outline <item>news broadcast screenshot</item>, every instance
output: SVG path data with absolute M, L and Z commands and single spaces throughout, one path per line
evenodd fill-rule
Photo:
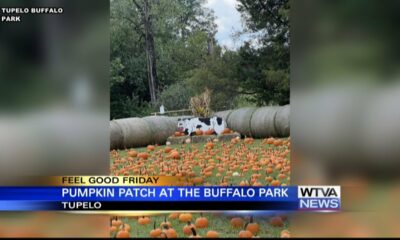
M 319 238 L 400 237 L 400 106 L 400 13 L 400 1 L 321 0 L 0 0 L 0 238 Z

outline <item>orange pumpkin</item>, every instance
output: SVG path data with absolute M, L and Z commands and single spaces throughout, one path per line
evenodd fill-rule
M 208 220 L 205 216 L 204 218 L 201 212 L 201 217 L 197 218 L 195 222 L 195 226 L 198 228 L 207 228 L 208 226 Z
M 207 232 L 206 237 L 207 238 L 219 238 L 219 233 L 216 231 L 211 230 Z
M 142 216 L 144 217 L 139 217 L 138 219 L 138 223 L 141 225 L 146 225 L 150 223 L 151 221 L 149 217 L 148 217 Z
M 212 129 L 208 129 L 207 132 L 206 130 L 204 134 L 207 135 L 213 135 L 214 134 L 214 130 Z
M 271 180 L 270 186 L 280 186 L 280 181 L 278 180 L 273 180 L 272 182 Z
M 230 134 L 231 132 L 232 131 L 228 128 L 225 128 L 222 133 L 223 134 Z
M 177 219 L 179 217 L 179 213 L 171 213 L 168 218 L 173 219 Z
M 153 228 L 154 229 L 150 231 L 150 237 L 151 237 L 155 238 L 160 236 L 162 232 L 163 231 L 159 228 L 156 228 L 156 222 L 154 222 Z
M 176 159 L 180 159 L 180 155 L 178 151 L 174 150 L 172 151 L 171 151 L 169 156 L 171 157 L 169 158 Z
M 258 223 L 254 223 L 253 221 L 253 217 L 250 217 L 250 223 L 247 224 L 246 229 L 246 230 L 250 231 L 253 235 L 258 235 L 256 234 L 260 231 L 260 227 Z
M 145 152 L 142 152 L 138 154 L 138 157 L 142 159 L 146 159 L 145 160 L 149 158 L 149 154 Z
M 127 153 L 129 157 L 137 157 L 138 153 L 134 150 L 130 150 L 132 151 L 128 151 L 128 153 Z
M 207 142 L 206 144 L 206 148 L 209 149 L 213 149 L 214 147 L 214 143 L 212 142 Z
M 282 238 L 290 238 L 290 232 L 287 230 L 282 230 L 280 236 Z
M 192 234 L 192 230 L 190 229 L 195 228 L 195 224 L 194 226 L 190 221 L 183 227 L 183 233 L 188 236 Z
M 181 132 L 178 131 L 174 133 L 174 136 L 177 137 L 181 136 Z
M 148 145 L 147 148 L 148 151 L 154 151 L 155 147 L 156 146 L 150 145 Z
M 241 230 L 239 233 L 239 238 L 252 238 L 253 236 L 252 232 L 251 232 L 247 230 Z
M 166 148 L 165 146 L 164 152 L 166 153 L 170 153 L 172 150 L 172 148 L 168 146 Z
M 281 146 L 282 144 L 282 140 L 278 139 L 273 141 L 273 145 L 277 147 L 277 146 Z
M 164 223 L 163 221 L 160 225 L 161 228 L 165 228 L 165 226 L 168 226 L 170 229 L 172 226 L 172 224 L 168 221 L 166 220 L 166 216 L 164 216 Z
M 177 238 L 177 232 L 172 228 L 170 228 L 166 226 L 164 230 L 162 231 L 166 234 L 166 238 Z
M 112 233 L 116 231 L 117 229 L 117 227 L 115 226 L 111 226 L 110 229 L 111 234 Z
M 274 142 L 274 138 L 268 138 L 266 141 L 267 144 L 273 144 Z
M 203 135 L 203 131 L 199 129 L 196 129 L 195 134 L 198 135 Z
M 114 221 L 113 219 L 111 223 L 112 225 L 113 226 L 119 227 L 122 223 L 122 221 L 117 218 L 115 218 Z
M 281 217 L 277 216 L 273 217 L 270 220 L 270 222 L 271 226 L 276 227 L 283 227 L 284 225 L 284 223 Z
M 286 177 L 286 175 L 284 174 L 280 174 L 279 173 L 278 178 L 283 179 L 287 178 Z
M 231 226 L 234 228 L 242 228 L 244 224 L 244 220 L 243 219 L 239 217 L 234 217 L 236 218 L 232 218 L 231 221 Z
M 273 177 L 269 176 L 268 175 L 265 179 L 265 181 L 269 183 L 273 181 Z
M 130 235 L 128 231 L 124 230 L 121 230 L 117 233 L 116 238 L 130 238 Z
M 190 222 L 192 219 L 192 214 L 188 213 L 183 213 L 179 215 L 179 221 L 182 222 Z
M 192 180 L 193 183 L 196 184 L 202 184 L 204 181 L 205 180 L 201 177 L 194 177 Z

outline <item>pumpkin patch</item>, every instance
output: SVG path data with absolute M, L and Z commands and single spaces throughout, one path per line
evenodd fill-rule
M 226 215 L 219 213 L 181 213 L 181 220 L 179 218 L 169 218 L 169 214 L 162 214 L 146 216 L 152 224 L 143 225 L 138 221 L 144 217 L 119 217 L 118 220 L 121 224 L 121 228 L 117 231 L 110 229 L 110 235 L 113 239 L 114 237 L 123 238 L 177 238 L 228 238 L 247 238 L 258 237 L 262 238 L 267 237 L 282 237 L 286 238 L 290 236 L 287 219 L 283 217 L 279 217 L 280 223 L 277 225 L 273 225 L 276 220 L 276 216 L 262 216 L 264 215 L 248 216 L 242 215 L 238 216 Z M 186 220 L 191 218 L 196 222 L 182 222 L 182 220 Z M 130 226 L 129 231 L 124 226 Z
M 243 139 L 237 138 L 227 141 L 189 142 L 185 144 L 170 144 L 166 146 L 149 145 L 143 148 L 120 150 L 114 150 L 110 152 L 111 165 L 110 167 L 111 175 L 120 176 L 138 175 L 190 177 L 186 185 L 207 186 L 284 186 L 290 184 L 290 139 L 278 139 L 270 138 L 262 140 L 248 137 Z M 257 216 L 227 216 L 210 213 L 183 213 L 174 212 L 155 216 L 145 216 L 125 218 L 113 218 L 110 226 L 110 236 L 115 237 L 124 237 L 129 236 L 133 238 L 138 237 L 173 238 L 224 237 L 244 238 L 253 237 L 286 237 L 291 236 L 287 230 L 287 220 L 280 217 L 272 216 L 267 217 Z M 202 132 L 201 135 L 207 135 L 209 132 Z

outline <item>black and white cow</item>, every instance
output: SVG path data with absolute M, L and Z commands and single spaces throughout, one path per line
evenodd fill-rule
M 213 117 L 209 118 L 182 118 L 178 119 L 178 130 L 185 133 L 187 135 L 193 135 L 197 128 L 204 132 L 210 129 L 214 130 L 214 132 L 218 135 L 222 134 L 222 133 L 226 127 L 226 123 L 222 118 L 218 117 Z

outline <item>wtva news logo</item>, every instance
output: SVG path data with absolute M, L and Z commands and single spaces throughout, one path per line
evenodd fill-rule
M 322 211 L 336 211 L 340 210 L 341 202 L 341 192 L 340 186 L 298 186 L 299 210 Z

